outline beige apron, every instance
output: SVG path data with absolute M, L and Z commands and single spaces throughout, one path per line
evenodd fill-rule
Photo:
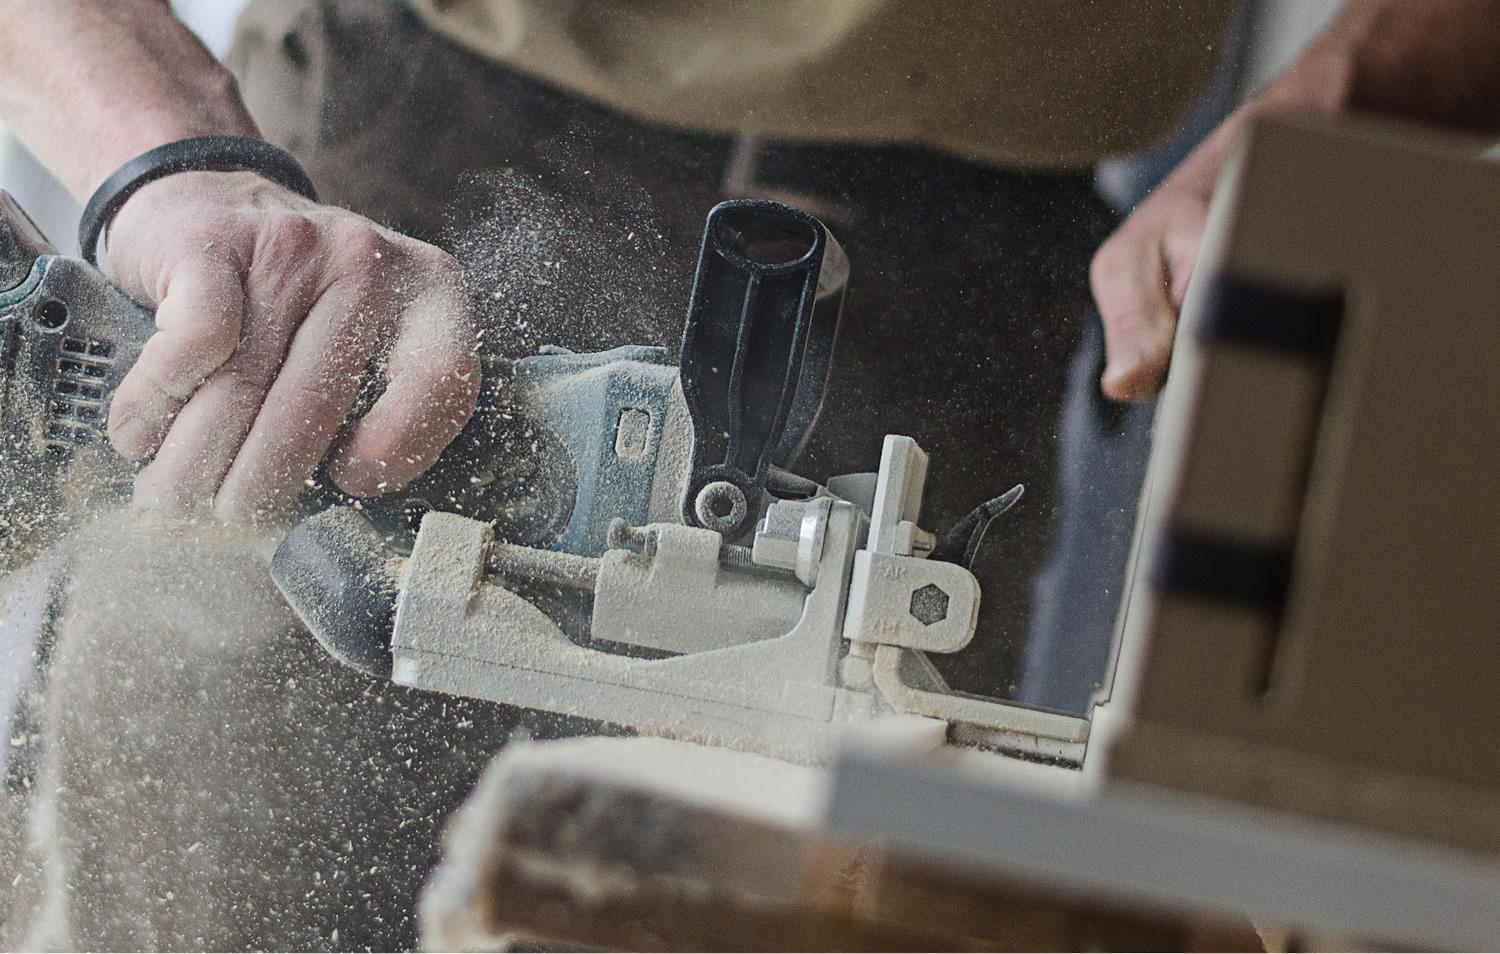
M 434 29 L 492 60 L 636 116 L 680 127 L 794 140 L 923 143 L 972 159 L 1016 165 L 1076 166 L 1152 144 L 1170 132 L 1213 69 L 1232 0 L 662 0 L 412 0 L 411 4 Z

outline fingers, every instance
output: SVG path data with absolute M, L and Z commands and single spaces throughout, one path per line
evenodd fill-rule
M 220 369 L 208 377 L 177 414 L 154 459 L 136 476 L 135 499 L 138 505 L 175 512 L 207 511 L 212 505 L 224 479 L 261 412 L 264 401 L 280 371 L 288 345 L 305 306 L 297 305 L 268 314 L 256 308 L 247 316 L 245 333 L 239 349 Z
M 387 363 L 389 385 L 368 414 L 350 432 L 332 469 L 341 486 L 357 495 L 377 495 L 397 489 L 429 466 L 468 420 L 478 395 L 479 371 L 473 332 L 456 264 L 444 256 L 413 250 L 377 229 L 357 229 L 340 233 L 326 256 L 306 257 L 302 280 L 278 271 L 272 294 L 253 277 L 238 350 L 197 387 L 175 415 L 154 460 L 136 477 L 136 500 L 139 505 L 180 512 L 212 510 L 232 523 L 252 523 L 270 514 L 302 491 L 357 401 L 360 382 L 380 341 L 394 337 Z M 320 292 L 309 276 L 321 276 L 326 285 Z
M 243 314 L 237 346 L 231 357 L 201 383 L 174 418 L 151 463 L 137 473 L 134 501 L 140 506 L 174 512 L 209 511 L 231 464 L 239 453 L 286 358 L 290 341 L 318 296 L 322 262 L 317 252 L 315 231 L 306 220 L 287 218 L 263 227 L 259 240 L 280 252 L 281 267 L 270 272 L 253 262 L 244 277 Z
M 204 381 L 230 359 L 239 344 L 245 311 L 244 277 L 238 265 L 229 258 L 204 254 L 185 260 L 174 269 L 156 315 L 157 333 L 149 339 L 139 358 L 112 397 L 108 423 L 109 439 L 121 454 L 134 461 L 150 455 L 158 449 L 176 414 Z
M 349 277 L 336 281 L 318 300 L 291 340 L 287 355 L 227 473 L 213 502 L 217 516 L 232 523 L 251 523 L 268 515 L 299 494 L 325 454 L 357 399 L 360 381 L 381 330 L 391 323 L 397 304 L 386 294 L 375 270 L 350 273 Z
M 1105 394 L 1114 400 L 1127 401 L 1146 400 L 1158 393 L 1168 368 L 1180 307 L 1201 243 L 1206 209 L 1203 202 L 1162 194 L 1145 203 L 1097 252 L 1091 267 L 1091 285 L 1105 330 L 1107 364 L 1100 383 Z
M 432 283 L 405 308 L 387 360 L 386 377 L 388 382 L 381 397 L 343 440 L 330 465 L 330 475 L 345 492 L 360 496 L 384 494 L 400 488 L 428 468 L 464 426 L 473 412 L 479 391 L 480 369 L 474 332 L 456 266 L 446 259 L 419 263 L 425 280 Z
M 261 352 L 241 352 L 210 376 L 177 415 L 155 458 L 136 475 L 134 499 L 137 506 L 177 513 L 204 512 L 211 510 L 216 492 L 253 423 L 269 385 L 271 374 L 265 367 L 273 362 Z

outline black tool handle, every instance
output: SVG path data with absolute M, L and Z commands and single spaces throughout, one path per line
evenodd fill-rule
M 831 359 L 848 267 L 841 248 L 816 217 L 789 207 L 764 200 L 737 200 L 720 203 L 709 213 L 687 318 L 680 369 L 683 393 L 694 428 L 690 469 L 683 500 L 683 520 L 733 537 L 743 533 L 754 519 L 769 465 L 785 463 L 801 446 L 821 404 Z

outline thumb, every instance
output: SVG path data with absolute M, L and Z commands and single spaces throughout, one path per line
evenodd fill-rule
M 1206 202 L 1197 198 L 1173 195 L 1150 210 L 1144 206 L 1099 249 L 1091 269 L 1091 282 L 1106 334 L 1107 363 L 1100 385 L 1106 395 L 1116 400 L 1145 400 L 1158 393 L 1168 370 L 1181 306 L 1200 250 L 1206 219 Z
M 1147 400 L 1158 389 L 1168 364 L 1176 313 L 1169 296 L 1169 282 L 1159 240 L 1150 235 L 1134 235 L 1127 232 L 1130 222 L 1097 252 L 1091 271 L 1091 282 L 1105 333 L 1107 364 L 1100 384 L 1105 394 L 1116 401 Z

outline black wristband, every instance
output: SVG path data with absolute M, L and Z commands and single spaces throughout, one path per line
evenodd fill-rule
M 177 173 L 191 171 L 250 171 L 315 201 L 317 197 L 312 181 L 290 154 L 261 140 L 247 137 L 214 135 L 183 139 L 153 149 L 129 161 L 107 179 L 94 193 L 85 207 L 79 226 L 79 240 L 84 258 L 91 264 L 96 264 L 97 245 L 110 221 L 136 191 L 154 181 Z

